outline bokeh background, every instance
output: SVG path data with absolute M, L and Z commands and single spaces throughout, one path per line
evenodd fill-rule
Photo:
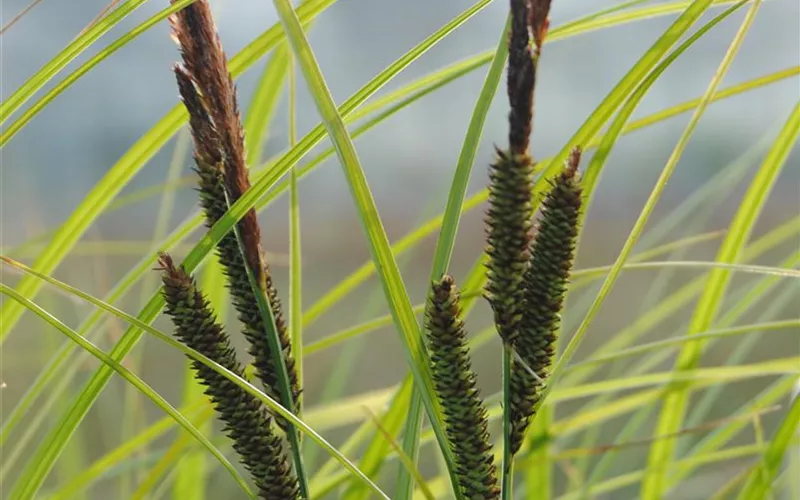
M 2 252 L 30 264 L 52 229 L 58 227 L 111 166 L 179 99 L 170 67 L 180 57 L 163 22 L 115 53 L 54 101 L 2 150 Z M 396 240 L 441 211 L 471 113 L 485 74 L 483 67 L 413 104 L 355 141 L 390 239 Z M 653 218 L 652 227 L 708 179 L 750 150 L 748 173 L 730 192 L 704 205 L 697 217 L 671 231 L 668 241 L 726 228 L 772 137 L 800 96 L 799 78 L 795 77 L 712 104 L 702 119 Z M 532 152 L 538 159 L 557 153 L 617 82 L 675 18 L 671 14 L 548 43 L 540 64 Z M 409 1 L 342 0 L 323 13 L 314 24 L 309 38 L 336 102 L 342 101 L 400 55 L 472 4 L 465 0 Z M 612 153 L 589 214 L 578 257 L 578 268 L 612 264 L 690 115 L 684 114 L 622 138 Z M 334 157 L 301 181 L 303 302 L 311 304 L 370 257 L 341 169 Z M 71 257 L 59 266 L 55 276 L 101 297 L 148 251 L 160 207 L 158 195 L 105 214 L 89 231 Z M 5 99 L 106 8 L 109 0 L 43 0 L 2 34 L 1 94 Z M 385 327 L 354 347 L 339 347 L 306 359 L 306 394 L 309 406 L 320 400 L 326 380 L 347 355 L 352 371 L 344 395 L 384 388 L 405 375 L 405 360 L 395 331 Z M 766 0 L 722 88 L 800 64 L 800 3 L 793 0 Z M 741 10 L 700 40 L 659 79 L 635 113 L 634 119 L 702 95 L 737 29 L 746 9 Z M 8 413 L 63 338 L 28 313 L 2 348 L 2 416 Z M 439 68 L 495 46 L 507 12 L 507 2 L 497 0 L 412 65 L 378 94 L 383 94 Z M 624 273 L 591 330 L 577 357 L 583 358 L 640 314 L 658 271 Z M 224 48 L 231 56 L 277 21 L 271 1 L 212 1 Z M 112 382 L 74 438 L 86 443 L 86 461 L 119 443 L 124 382 Z M 374 278 L 305 331 L 310 342 L 344 327 L 387 313 Z M 172 402 L 180 400 L 184 360 L 151 338 L 138 347 L 139 373 Z M 753 234 L 754 239 L 800 213 L 800 155 L 792 153 Z M 261 214 L 264 237 L 284 300 L 288 300 L 288 221 L 286 196 Z M 484 188 L 494 145 L 505 143 L 507 102 L 500 91 L 489 114 L 471 180 L 470 194 Z M 451 272 L 460 280 L 478 256 L 483 244 L 482 207 L 463 216 Z M 423 301 L 436 234 L 399 259 L 412 300 Z M 125 189 L 123 197 L 164 183 L 181 132 Z M 674 498 L 705 498 L 709 488 L 730 478 L 747 462 L 735 462 L 694 477 Z M 166 1 L 150 0 L 70 65 L 71 70 L 135 25 L 165 7 Z M 74 327 L 91 311 L 90 307 L 45 289 L 38 301 Z M 747 360 L 754 361 L 798 354 L 797 336 L 790 332 L 767 336 Z M 619 2 L 556 0 L 552 12 L 553 27 Z M 286 98 L 282 100 L 264 148 L 266 157 L 282 154 L 289 141 Z M 499 390 L 498 343 L 477 351 L 477 366 L 488 394 Z M 769 380 L 756 379 L 732 387 L 709 418 L 721 417 L 761 389 Z M 300 78 L 297 133 L 302 136 L 320 121 Z M 177 191 L 170 229 L 197 211 L 195 192 L 188 186 Z M 692 311 L 693 302 L 648 336 L 650 340 L 680 335 Z M 246 111 L 265 61 L 260 62 L 237 81 L 241 105 Z M 133 314 L 157 284 L 152 280 L 129 295 L 120 305 Z M 719 239 L 693 247 L 679 258 L 690 260 L 713 260 Z M 703 365 L 723 364 L 736 340 L 716 343 L 704 358 Z M 95 342 L 107 350 L 126 326 L 110 320 Z M 796 238 L 756 262 L 775 266 L 800 243 Z M 481 302 L 468 323 L 475 332 L 489 325 L 488 307 Z M 3 0 L 1 6 L 4 26 L 30 0 Z M 697 269 L 673 272 L 664 289 L 673 290 L 698 275 Z M 616 468 L 625 471 L 647 454 L 646 447 L 626 451 Z M 64 398 L 74 396 L 98 364 L 90 359 Z M 575 328 L 584 311 L 577 306 L 566 309 L 566 333 Z M 771 319 L 797 317 L 796 297 Z M 148 402 L 140 401 L 143 422 L 162 416 Z M 798 291 L 797 287 L 785 282 L 767 299 Z M 612 440 L 622 420 L 605 428 L 601 442 Z M 90 498 L 108 498 L 109 491 L 110 477 Z M 756 277 L 736 277 L 733 290 L 741 290 Z M 4 267 L 2 281 L 13 285 L 19 277 Z M 183 161 L 182 176 L 191 175 L 188 154 Z M 346 435 L 346 429 L 331 433 L 334 442 Z M 567 414 L 576 407 L 565 404 L 558 414 Z M 616 498 L 635 498 L 634 488 Z M 308 158 L 330 146 L 326 140 Z M 778 417 L 766 415 L 767 429 Z M 704 20 L 721 11 L 715 6 Z

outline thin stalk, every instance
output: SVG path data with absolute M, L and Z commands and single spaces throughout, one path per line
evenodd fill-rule
M 406 288 L 399 271 L 385 231 L 355 148 L 344 124 L 342 117 L 335 104 L 296 13 L 288 0 L 272 0 L 299 64 L 310 92 L 330 138 L 333 142 L 342 167 L 345 173 L 353 200 L 356 205 L 362 225 L 370 244 L 370 252 L 376 268 L 381 271 L 379 275 L 386 299 L 396 321 L 398 331 L 404 344 L 407 360 L 414 376 L 415 385 L 422 394 L 426 413 L 447 461 L 452 484 L 457 485 L 453 454 L 447 447 L 447 440 L 442 426 L 440 405 L 433 396 L 433 387 L 427 352 L 421 341 L 421 333 L 412 309 Z M 485 4 L 479 1 L 472 9 L 481 9 Z M 456 498 L 461 499 L 462 495 L 456 490 Z M 237 204 L 245 202 L 241 198 Z
M 503 442 L 503 455 L 501 485 L 501 500 L 513 500 L 513 456 L 511 442 L 511 389 L 510 385 L 511 373 L 511 353 L 508 348 L 504 348 L 502 359 L 502 395 L 503 407 L 502 420 Z
M 300 215 L 297 168 L 292 168 L 290 172 L 289 197 L 290 251 L 289 318 L 289 329 L 297 374 L 298 386 L 303 388 L 303 353 L 302 330 L 302 265 Z M 289 50 L 289 85 L 288 94 L 289 104 L 288 123 L 290 149 L 296 145 L 296 106 L 297 102 L 294 54 Z M 297 408 L 302 408 L 302 391 L 297 397 Z

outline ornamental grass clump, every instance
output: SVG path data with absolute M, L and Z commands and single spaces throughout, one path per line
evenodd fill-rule
M 586 114 L 567 145 L 531 140 L 534 116 L 538 131 L 575 111 L 565 106 L 544 117 L 536 86 L 545 78 L 569 95 L 569 88 L 538 64 L 548 35 L 551 0 L 507 0 L 508 28 L 496 48 L 394 86 L 420 58 L 439 49 L 497 2 L 475 0 L 340 101 L 330 91 L 341 84 L 322 71 L 310 32 L 343 2 L 273 0 L 276 22 L 238 2 L 230 17 L 253 16 L 238 56 L 227 61 L 209 9 L 215 0 L 161 0 L 150 14 L 136 1 L 114 2 L 0 102 L 0 148 L 40 117 L 54 122 L 26 135 L 29 145 L 58 148 L 65 106 L 42 113 L 120 49 L 162 28 L 171 33 L 180 50 L 173 70 L 181 103 L 148 128 L 103 175 L 58 227 L 2 248 L 0 262 L 15 271 L 1 280 L 0 346 L 12 354 L 10 366 L 0 366 L 0 399 L 12 402 L 0 426 L 0 495 L 11 500 L 101 498 L 410 500 L 415 499 L 493 500 L 616 497 L 640 487 L 640 498 L 665 498 L 690 491 L 700 497 L 777 498 L 793 485 L 780 460 L 793 445 L 800 412 L 796 391 L 798 358 L 784 349 L 798 322 L 780 319 L 793 297 L 780 288 L 798 263 L 791 247 L 779 266 L 747 266 L 765 252 L 780 254 L 799 231 L 794 217 L 765 232 L 754 227 L 770 201 L 783 214 L 775 187 L 800 133 L 800 104 L 779 119 L 777 126 L 654 225 L 652 218 L 677 167 L 693 167 L 687 146 L 705 112 L 722 99 L 797 77 L 795 65 L 723 89 L 719 88 L 764 2 L 619 2 L 563 23 L 556 33 L 560 41 L 659 16 L 672 16 L 661 34 L 648 33 L 643 43 L 602 49 L 627 67 L 600 66 L 621 76 Z M 365 171 L 387 166 L 362 160 L 391 161 L 393 150 L 360 156 L 353 139 L 390 122 L 395 113 L 486 67 L 442 212 L 392 244 Z M 621 247 L 607 273 L 585 273 L 603 281 L 567 342 L 560 330 L 585 200 L 600 194 L 598 181 L 622 137 L 689 111 L 693 114 Z M 372 259 L 326 291 L 337 249 L 323 247 L 316 265 L 301 250 L 303 234 L 319 239 L 315 224 L 301 231 L 299 179 L 337 155 Z M 698 41 L 724 34 L 741 8 L 747 11 L 704 94 L 631 123 L 637 105 Z M 201 217 L 189 217 L 171 230 L 185 144 L 178 138 L 164 184 L 125 195 L 152 161 L 159 162 L 188 117 Z M 633 312 L 628 297 L 620 296 L 610 335 L 578 365 L 571 363 L 632 260 L 659 272 L 660 283 Z M 262 236 L 256 213 L 288 194 L 290 315 L 285 316 L 267 259 L 276 242 Z M 87 232 L 115 210 L 159 194 L 152 237 L 86 241 Z M 248 108 L 247 139 L 258 145 L 285 134 L 274 113 L 286 107 L 285 149 L 272 156 L 258 182 L 248 176 L 242 98 L 232 82 L 264 63 Z M 439 227 L 428 291 L 411 289 L 398 260 L 423 243 Z M 712 214 L 749 171 L 755 171 L 725 231 L 708 231 L 697 213 Z M 485 200 L 485 241 L 455 253 L 461 217 Z M 497 147 L 485 159 L 489 188 L 467 196 L 484 132 L 494 138 Z M 486 335 L 471 338 L 469 313 L 484 295 L 492 323 Z M 496 91 L 506 85 L 508 127 L 486 128 Z M 378 11 L 359 20 L 379 30 L 363 41 L 379 45 L 397 24 Z M 687 334 L 655 343 L 676 313 L 690 305 Z M 304 364 L 320 385 L 315 407 L 301 413 Z M 58 346 L 21 318 L 26 309 L 70 340 Z M 692 482 L 702 464 L 734 456 L 748 458 L 740 464 L 723 464 L 711 481 Z M 22 198 L 20 230 L 28 231 L 31 213 L 52 216 L 52 205 Z M 785 415 L 757 427 L 755 444 L 735 437 L 758 415 L 776 410 Z M 390 323 L 400 336 L 389 351 L 365 338 Z M 465 256 L 484 251 L 458 290 L 452 267 Z M 320 121 L 299 134 L 298 111 L 310 96 Z M 721 371 L 703 354 L 719 341 L 732 353 Z M 71 179 L 82 176 L 72 154 L 62 154 L 57 170 Z M 579 174 L 580 146 L 598 148 L 583 182 Z M 721 237 L 714 261 L 683 261 L 683 251 L 704 253 Z M 140 248 L 187 249 L 183 263 L 165 254 L 141 255 Z M 672 226 L 692 218 L 685 240 L 663 241 Z M 102 296 L 68 285 L 49 275 L 71 273 Z M 214 251 L 219 257 L 204 273 L 208 283 L 199 290 L 193 276 Z M 84 256 L 114 256 L 106 265 L 87 275 Z M 651 435 L 639 437 L 653 408 L 662 413 Z M 153 324 L 164 307 L 175 341 Z M 306 202 L 324 204 L 341 193 L 325 188 Z M 674 350 L 679 360 L 669 372 L 651 373 Z M 403 354 L 409 371 L 401 384 L 391 376 Z M 229 288 L 236 313 L 228 329 L 225 299 Z M 682 267 L 699 271 L 690 281 L 672 279 Z M 788 357 L 762 360 L 764 345 Z M 582 49 L 578 43 L 567 57 L 572 70 Z M 585 405 L 561 404 L 563 396 L 586 398 Z M 501 371 L 502 390 L 483 384 Z M 168 362 L 176 350 L 187 354 L 191 362 Z M 469 351 L 480 344 L 484 350 L 481 367 Z M 379 285 L 371 294 L 362 287 L 373 274 Z M 775 297 L 764 311 L 750 314 L 765 297 Z M 427 303 L 417 308 L 411 298 L 427 291 Z M 4 36 L 28 8 L 0 28 Z M 734 281 L 758 293 L 735 294 Z M 362 292 L 383 301 L 346 299 Z M 613 42 L 616 36 L 592 35 L 594 42 Z M 165 345 L 141 346 L 147 335 Z M 304 312 L 303 298 L 320 295 Z M 30 268 L 17 261 L 36 253 Z M 124 115 L 96 119 L 106 126 Z M 552 161 L 541 161 L 546 151 L 559 152 Z M 72 299 L 92 305 L 74 311 Z M 338 78 L 351 69 L 333 64 Z M 304 333 L 316 319 L 321 331 Z M 794 405 L 779 404 L 794 392 Z M 65 305 L 70 321 L 57 318 Z M 720 404 L 721 393 L 738 398 Z M 102 401 L 121 405 L 107 412 Z M 723 417 L 706 423 L 711 411 Z
M 244 133 L 239 114 L 235 88 L 227 68 L 226 59 L 216 32 L 208 1 L 199 0 L 183 9 L 170 18 L 174 38 L 180 47 L 183 63 L 174 68 L 180 94 L 188 113 L 194 148 L 195 169 L 199 177 L 199 195 L 208 228 L 218 222 L 228 209 L 250 186 L 245 160 Z M 237 225 L 241 245 L 233 231 L 229 233 L 218 243 L 217 250 L 228 281 L 228 286 L 253 358 L 257 376 L 274 399 L 282 402 L 279 369 L 267 336 L 274 326 L 280 345 L 282 359 L 290 380 L 292 409 L 299 414 L 299 382 L 280 300 L 260 244 L 260 229 L 254 209 L 250 209 Z M 266 296 L 273 320 L 269 322 L 259 307 L 259 300 L 248 276 L 248 270 L 255 279 L 258 291 Z M 279 419 L 280 425 L 285 426 L 283 419 Z
M 272 419 L 260 401 L 233 382 L 206 365 L 196 360 L 192 360 L 192 366 L 199 381 L 206 387 L 205 392 L 209 397 L 220 418 L 225 424 L 224 432 L 233 441 L 233 447 L 256 484 L 260 499 L 300 499 L 298 481 L 286 457 L 282 438 L 273 431 Z M 174 324 L 176 337 L 184 344 L 244 379 L 244 368 L 237 358 L 228 336 L 217 322 L 213 311 L 209 303 L 198 289 L 194 280 L 181 267 L 177 267 L 169 255 L 161 254 L 158 262 L 161 267 L 166 312 Z
M 453 456 L 454 486 L 460 498 L 493 500 L 508 497 L 511 458 L 519 451 L 541 395 L 555 349 L 560 314 L 573 258 L 581 200 L 577 170 L 581 151 L 576 148 L 563 172 L 551 182 L 534 239 L 533 186 L 535 163 L 529 152 L 538 59 L 548 26 L 549 1 L 510 0 L 511 24 L 508 40 L 507 92 L 509 103 L 508 148 L 495 150 L 497 155 L 489 170 L 489 205 L 486 215 L 488 264 L 485 294 L 493 311 L 496 328 L 504 343 L 505 416 L 504 437 L 507 453 L 501 488 L 493 456 L 486 409 L 471 364 L 467 335 L 461 313 L 459 292 L 452 277 L 446 274 L 432 283 L 425 311 L 425 344 L 429 354 L 434 393 L 442 410 L 445 437 Z M 244 135 L 233 85 L 206 0 L 197 1 L 170 18 L 184 63 L 174 67 L 180 95 L 189 114 L 200 199 L 208 227 L 215 225 L 250 186 L 245 163 Z M 300 414 L 298 376 L 278 295 L 261 247 L 261 235 L 255 211 L 251 208 L 217 248 L 258 376 L 270 396 L 282 402 L 285 388 L 289 390 L 290 411 Z M 196 362 L 192 365 L 226 424 L 226 431 L 262 493 L 270 498 L 299 498 L 306 487 L 285 460 L 282 441 L 271 429 L 272 419 L 260 402 L 206 366 Z M 167 313 L 173 318 L 180 340 L 241 376 L 244 370 L 191 278 L 162 255 Z M 275 422 L 286 430 L 286 421 L 276 418 Z

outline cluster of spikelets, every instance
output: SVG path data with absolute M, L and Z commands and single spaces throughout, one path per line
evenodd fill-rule
M 235 90 L 207 0 L 198 0 L 170 17 L 173 36 L 180 49 L 183 62 L 174 67 L 179 93 L 188 112 L 200 201 L 208 228 L 213 226 L 250 186 L 246 165 L 243 129 L 239 113 Z M 260 231 L 255 211 L 251 209 L 217 245 L 217 251 L 244 336 L 248 342 L 256 375 L 267 394 L 298 415 L 300 389 L 289 337 L 283 317 L 281 304 L 262 250 Z M 252 476 L 261 499 L 301 499 L 298 477 L 287 458 L 285 439 L 273 423 L 286 431 L 288 424 L 282 419 L 274 419 L 258 399 L 202 363 L 192 362 L 197 378 L 206 386 L 206 390 L 242 463 Z M 167 255 L 162 253 L 160 260 L 167 315 L 171 317 L 178 340 L 241 377 L 245 376 L 243 365 L 237 358 L 227 335 L 216 321 L 213 311 L 192 278 Z M 274 345 L 268 342 L 270 331 L 278 338 Z M 281 346 L 278 353 L 271 345 Z M 289 380 L 282 387 L 281 380 Z
M 576 147 L 561 174 L 550 180 L 551 188 L 543 202 L 537 228 L 533 225 L 533 181 L 535 164 L 528 152 L 533 116 L 533 98 L 539 53 L 548 28 L 550 0 L 510 0 L 512 19 L 508 42 L 509 147 L 498 151 L 490 170 L 489 205 L 486 217 L 488 254 L 486 295 L 494 314 L 495 325 L 507 352 L 512 352 L 507 413 L 511 424 L 508 440 L 511 456 L 519 451 L 541 395 L 552 361 L 560 317 L 574 255 L 581 205 L 581 190 L 577 170 L 581 153 Z M 189 114 L 200 202 L 208 227 L 214 226 L 250 186 L 246 166 L 244 139 L 235 90 L 207 1 L 197 0 L 169 19 L 183 60 L 174 69 L 181 98 Z M 446 274 L 432 284 L 425 310 L 425 331 L 435 392 L 444 414 L 445 434 L 454 455 L 459 492 L 467 499 L 498 499 L 501 493 L 489 437 L 487 411 L 472 370 L 466 332 L 459 304 L 459 292 L 452 277 Z M 260 227 L 252 208 L 216 246 L 255 370 L 265 392 L 299 416 L 301 390 L 280 302 L 260 243 Z M 261 499 L 301 499 L 303 486 L 289 460 L 283 432 L 293 431 L 284 419 L 274 419 L 259 400 L 205 364 L 193 360 L 193 366 L 246 469 L 250 472 Z M 172 319 L 178 340 L 240 377 L 245 377 L 244 364 L 238 360 L 227 336 L 195 282 L 168 254 L 159 256 L 167 314 Z
M 511 426 L 507 439 L 510 458 L 520 450 L 528 427 L 541 398 L 555 350 L 561 312 L 574 256 L 581 206 L 581 188 L 577 170 L 580 160 L 580 150 L 575 148 L 560 175 L 548 180 L 551 188 L 543 201 L 537 228 L 533 216 L 533 181 L 535 165 L 528 152 L 533 113 L 533 97 L 539 53 L 547 31 L 550 0 L 510 0 L 511 14 L 507 84 L 509 103 L 509 146 L 507 150 L 497 149 L 497 158 L 489 170 L 489 205 L 486 216 L 488 258 L 486 296 L 492 308 L 497 331 L 511 357 L 507 413 Z M 447 275 L 433 283 L 427 303 L 425 320 L 427 345 L 430 355 L 435 390 L 444 414 L 445 431 L 456 463 L 456 474 L 463 497 L 471 499 L 499 499 L 501 494 L 489 438 L 487 412 L 479 393 L 471 366 L 466 333 L 460 311 L 458 291 L 452 277 Z

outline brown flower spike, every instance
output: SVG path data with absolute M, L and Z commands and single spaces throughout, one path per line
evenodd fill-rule
M 170 19 L 174 38 L 180 47 L 183 63 L 174 67 L 179 91 L 189 115 L 189 121 L 194 143 L 194 155 L 199 181 L 200 199 L 208 228 L 220 220 L 230 204 L 238 200 L 250 186 L 245 161 L 244 136 L 237 103 L 235 86 L 227 69 L 226 60 L 216 30 L 207 0 L 198 0 L 175 14 Z M 260 244 L 260 230 L 255 211 L 251 208 L 238 223 L 239 234 L 243 241 L 244 259 L 233 231 L 225 236 L 218 245 L 219 256 L 228 278 L 228 284 L 238 316 L 244 327 L 242 332 L 250 344 L 249 351 L 254 358 L 256 370 L 268 393 L 277 400 L 281 401 L 277 370 L 267 337 L 268 328 L 262 319 L 257 299 L 248 279 L 247 268 L 252 272 L 270 304 L 275 321 L 282 352 L 291 383 L 291 395 L 297 414 L 300 389 L 294 360 L 291 353 L 291 344 L 283 317 L 281 304 Z

